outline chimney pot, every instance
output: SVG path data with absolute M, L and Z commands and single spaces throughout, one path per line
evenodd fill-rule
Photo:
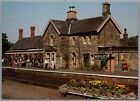
M 127 29 L 125 27 L 123 36 L 124 46 L 127 47 L 128 45 L 128 38 Z
M 19 29 L 19 40 L 23 38 L 23 29 Z
M 124 34 L 127 34 L 127 30 L 128 29 L 124 28 Z

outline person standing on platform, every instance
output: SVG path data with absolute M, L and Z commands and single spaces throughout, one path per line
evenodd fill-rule
M 45 70 L 48 68 L 48 60 L 46 59 L 44 60 Z
M 52 59 L 51 64 L 51 69 L 54 70 L 55 68 L 54 61 Z

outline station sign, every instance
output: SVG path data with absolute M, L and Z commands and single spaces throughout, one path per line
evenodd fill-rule
M 109 58 L 109 54 L 94 54 L 94 59 L 97 60 L 101 60 L 103 58 Z

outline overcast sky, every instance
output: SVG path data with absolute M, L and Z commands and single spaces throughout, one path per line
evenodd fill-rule
M 12 42 L 16 42 L 18 39 L 18 30 L 19 28 L 23 28 L 24 30 L 24 37 L 29 37 L 30 35 L 30 26 L 35 26 L 36 28 L 36 35 L 42 35 L 43 32 L 47 24 L 49 19 L 65 20 L 66 18 L 66 13 L 71 5 L 75 6 L 76 8 L 77 14 L 77 18 L 80 19 L 90 18 L 92 17 L 101 16 L 102 14 L 102 2 L 93 2 L 89 1 L 85 2 L 66 2 L 62 1 L 58 2 L 54 1 L 44 1 L 32 2 L 34 1 L 29 2 L 25 2 L 25 0 L 21 2 L 14 1 L 14 2 L 7 1 L 5 0 L 7 2 L 2 2 L 2 33 L 7 33 L 8 37 L 8 40 Z M 138 2 L 111 2 L 111 13 L 114 18 L 121 28 L 122 30 L 126 27 L 130 38 L 132 36 L 138 35 Z M 71 0 L 67 0 L 69 1 Z M 102 1 L 104 0 L 100 0 Z

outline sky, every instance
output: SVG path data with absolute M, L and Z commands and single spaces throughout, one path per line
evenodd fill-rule
M 49 19 L 66 20 L 67 16 L 67 11 L 69 10 L 69 6 L 73 6 L 77 7 L 75 8 L 77 12 L 77 18 L 80 19 L 90 18 L 92 17 L 101 16 L 102 14 L 102 1 L 104 0 L 101 0 L 101 2 L 95 2 L 89 1 L 83 2 L 75 1 L 71 2 L 70 0 L 64 1 L 42 1 L 32 2 L 34 1 L 27 2 L 26 0 L 18 2 L 19 1 L 6 1 L 6 0 L 2 2 L 2 6 L 1 8 L 2 13 L 1 20 L 2 24 L 1 25 L 2 29 L 2 33 L 6 33 L 8 37 L 8 40 L 13 43 L 17 41 L 18 39 L 18 29 L 23 28 L 24 32 L 22 33 L 24 33 L 23 37 L 29 37 L 30 35 L 30 28 L 31 26 L 35 26 L 36 28 L 36 35 L 42 35 L 49 20 Z M 122 32 L 124 28 L 127 28 L 127 31 L 129 35 L 129 37 L 133 36 L 138 35 L 138 2 L 110 2 L 111 4 L 111 8 L 110 6 L 111 12 L 111 14 L 122 30 Z

